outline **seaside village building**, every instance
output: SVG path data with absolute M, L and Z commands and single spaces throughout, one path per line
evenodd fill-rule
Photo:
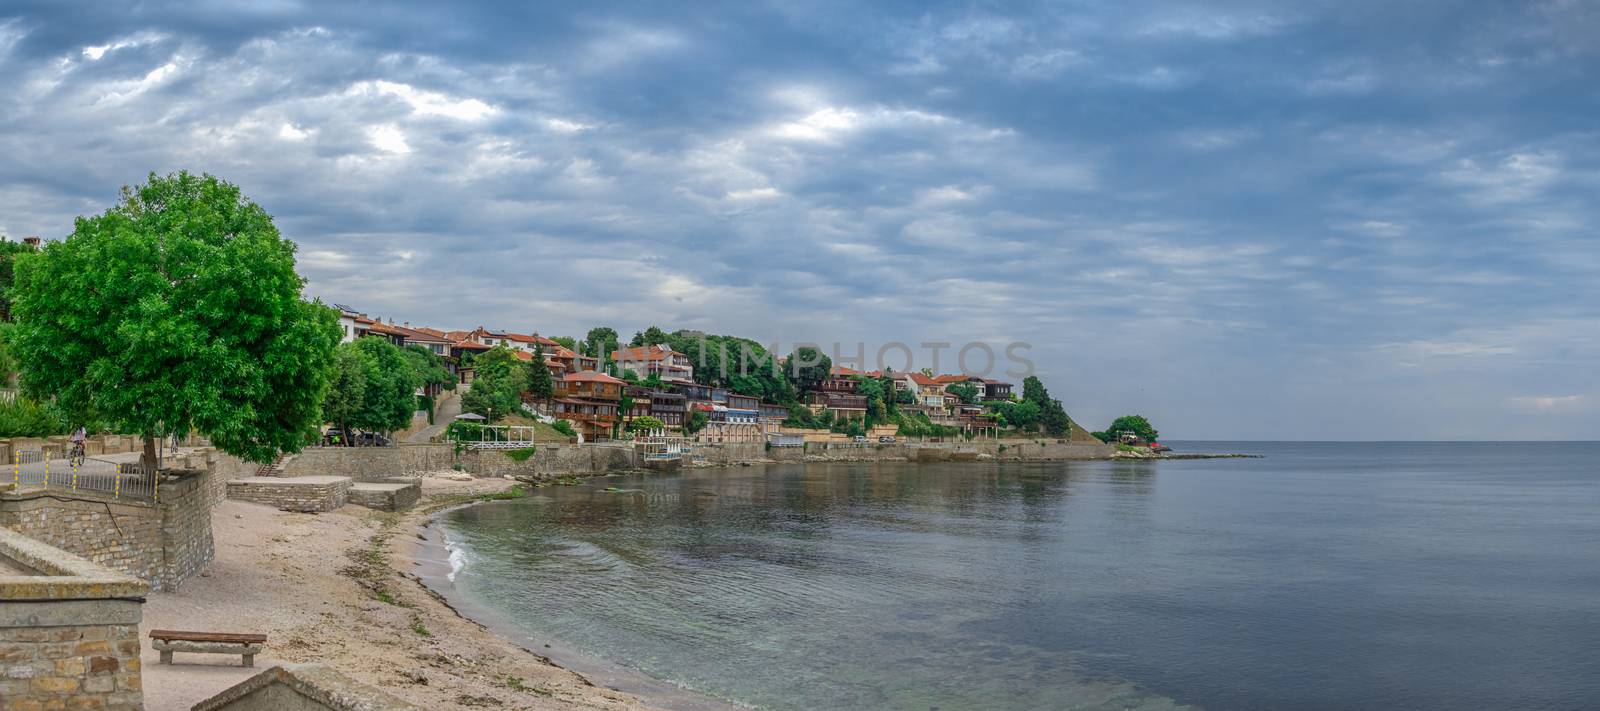
M 625 382 L 617 378 L 594 371 L 580 371 L 564 375 L 554 383 L 555 394 L 551 415 L 571 421 L 586 441 L 609 439 L 614 424 L 618 421 L 620 400 Z
M 790 417 L 787 407 L 693 381 L 695 370 L 692 358 L 664 344 L 620 348 L 611 352 L 609 362 L 618 374 L 629 373 L 640 381 L 657 378 L 663 385 L 655 390 L 629 384 L 600 370 L 600 361 L 538 334 L 486 328 L 448 331 L 385 320 L 338 304 L 343 341 L 366 337 L 381 337 L 399 346 L 417 345 L 441 356 L 459 384 L 470 385 L 474 375 L 473 358 L 496 347 L 508 348 L 518 359 L 528 363 L 541 351 L 557 391 L 551 401 L 526 403 L 549 416 L 570 420 L 585 442 L 609 439 L 615 425 L 646 415 L 659 419 L 671 431 L 681 430 L 695 412 L 704 413 L 707 423 L 693 438 L 704 443 L 770 443 L 781 446 L 796 444 L 795 435 L 782 425 Z M 915 402 L 899 405 L 900 411 L 927 416 L 932 422 L 982 433 L 995 431 L 992 416 L 985 418 L 982 404 L 965 404 L 947 389 L 958 384 L 971 384 L 982 402 L 1012 400 L 1012 383 L 969 375 L 909 373 L 894 373 L 890 387 L 912 393 Z M 816 414 L 831 412 L 836 420 L 861 421 L 867 414 L 866 398 L 859 393 L 859 377 L 881 377 L 882 373 L 837 366 L 801 404 Z M 620 411 L 623 393 L 633 401 L 627 412 Z M 438 396 L 436 385 L 433 392 L 417 393 Z

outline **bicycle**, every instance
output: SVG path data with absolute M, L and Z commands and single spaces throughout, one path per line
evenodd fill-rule
M 69 456 L 69 466 L 82 466 L 86 458 L 85 445 L 80 442 L 73 444 Z

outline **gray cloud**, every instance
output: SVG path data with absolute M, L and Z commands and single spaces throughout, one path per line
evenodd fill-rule
M 1589 234 L 1596 169 L 1592 98 L 1572 89 L 1596 61 L 1579 27 L 1594 18 L 1577 2 L 1527 6 L 1334 4 L 1287 9 L 1276 3 L 1138 3 L 1080 10 L 1044 4 L 987 12 L 965 5 L 735 4 L 689 16 L 667 7 L 616 5 L 573 11 L 477 4 L 324 7 L 290 2 L 204 9 L 148 4 L 113 11 L 24 3 L 0 18 L 0 153 L 0 233 L 59 237 L 150 171 L 206 170 L 240 184 L 297 242 L 310 293 L 409 322 L 577 333 L 602 322 L 627 332 L 653 324 L 739 333 L 769 341 L 1030 341 L 1042 375 L 1086 425 L 1140 410 L 1177 437 L 1592 437 L 1600 384 L 1584 371 L 1595 329 L 1600 245 Z

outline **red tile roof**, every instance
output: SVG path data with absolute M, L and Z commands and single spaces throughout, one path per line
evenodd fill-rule
M 938 380 L 920 373 L 913 372 L 905 375 L 916 384 L 920 386 L 928 386 L 941 384 Z
M 562 380 L 569 382 L 595 382 L 615 384 L 624 384 L 624 381 L 606 374 L 595 371 L 579 371 L 562 376 Z
M 628 348 L 611 352 L 611 359 L 616 362 L 635 361 L 653 361 L 664 360 L 674 355 L 683 356 L 684 354 L 679 353 L 662 344 Z

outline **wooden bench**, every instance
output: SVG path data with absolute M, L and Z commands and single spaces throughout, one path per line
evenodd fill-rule
M 160 652 L 160 664 L 173 664 L 173 652 L 241 654 L 244 667 L 254 667 L 254 656 L 262 651 L 267 636 L 263 634 L 204 632 L 164 630 L 152 630 L 149 634 L 154 649 Z

